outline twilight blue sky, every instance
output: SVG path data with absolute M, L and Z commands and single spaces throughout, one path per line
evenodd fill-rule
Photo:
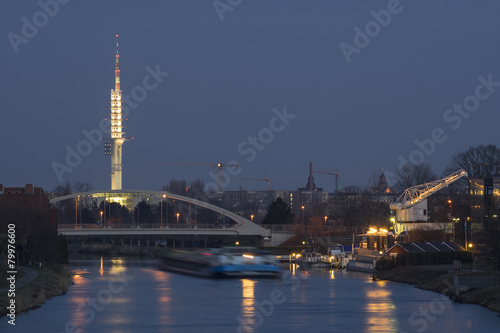
M 37 1 L 4 0 L 0 5 L 0 93 L 1 97 L 0 164 L 0 183 L 11 186 L 33 183 L 48 189 L 60 184 L 52 165 L 66 165 L 67 149 L 90 148 L 90 152 L 59 178 L 73 181 L 90 181 L 96 190 L 110 187 L 110 159 L 103 155 L 103 145 L 90 143 L 81 131 L 98 129 L 100 120 L 109 116 L 109 93 L 114 83 L 115 33 L 120 35 L 121 73 L 123 94 L 140 93 L 148 66 L 170 74 L 129 112 L 126 131 L 134 140 L 124 145 L 124 189 L 157 189 L 173 178 L 191 180 L 199 177 L 210 183 L 210 168 L 151 168 L 146 163 L 200 163 L 237 161 L 242 167 L 241 174 L 232 177 L 226 189 L 265 189 L 265 182 L 240 181 L 236 177 L 272 177 L 274 189 L 293 189 L 306 183 L 310 160 L 316 170 L 339 171 L 341 185 L 366 185 L 373 169 L 397 170 L 401 158 L 419 160 L 423 154 L 414 141 L 424 140 L 432 151 L 425 159 L 439 175 L 455 153 L 477 144 L 498 143 L 500 87 L 478 88 L 483 100 L 473 105 L 479 75 L 500 83 L 500 1 L 419 1 L 401 0 L 398 7 L 391 1 L 232 0 L 234 7 L 224 13 L 222 22 L 211 0 L 111 1 L 72 0 L 61 6 L 53 17 L 40 13 L 43 9 Z M 339 45 L 343 42 L 355 46 L 355 26 L 364 31 L 368 23 L 373 38 L 347 61 Z M 280 113 L 285 106 L 288 113 L 297 116 L 271 138 L 268 129 L 277 109 Z M 389 6 L 394 12 L 385 27 L 368 22 L 375 20 L 369 12 L 386 10 Z M 465 100 L 478 109 L 463 116 L 446 110 Z M 315 184 L 333 190 L 333 177 L 317 174 Z M 251 147 L 248 137 L 260 134 L 267 143 L 258 150 Z M 40 24 L 36 33 L 23 26 L 36 20 Z M 434 130 L 439 128 L 437 144 L 427 144 Z M 282 128 L 278 120 L 273 128 Z

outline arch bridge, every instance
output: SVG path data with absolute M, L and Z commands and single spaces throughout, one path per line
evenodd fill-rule
M 237 235 L 271 237 L 271 231 L 262 227 L 239 215 L 222 208 L 206 202 L 195 199 L 174 194 L 164 191 L 130 190 L 110 190 L 106 191 L 92 191 L 79 193 L 75 193 L 51 199 L 49 203 L 54 204 L 66 200 L 72 199 L 77 200 L 90 200 L 101 199 L 120 203 L 130 209 L 134 206 L 134 198 L 139 198 L 139 201 L 146 198 L 152 198 L 161 200 L 166 199 L 176 200 L 214 211 L 235 222 L 233 224 L 222 228 L 211 225 L 199 224 L 192 226 L 184 225 L 178 226 L 148 225 L 140 227 L 118 228 L 113 226 L 104 228 L 100 228 L 95 225 L 71 224 L 63 225 L 59 225 L 58 232 L 67 235 L 154 235 L 158 234 L 175 235 Z

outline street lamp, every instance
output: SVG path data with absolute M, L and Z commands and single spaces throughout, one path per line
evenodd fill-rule
M 103 211 L 100 211 L 100 216 L 101 226 L 103 226 Z
M 305 206 L 302 205 L 301 207 L 303 214 L 303 226 L 305 224 L 304 213 Z
M 447 220 L 451 222 L 452 218 L 451 219 L 452 211 L 452 201 L 450 198 L 448 201 L 449 207 L 449 211 L 448 216 L 449 220 Z M 444 235 L 444 240 L 446 243 L 446 222 L 443 223 L 444 227 L 444 231 L 443 229 Z
M 78 203 L 80 196 L 79 194 L 75 201 L 75 224 L 78 224 Z M 80 212 L 80 224 L 81 222 L 81 210 Z
M 161 204 L 161 218 L 160 223 L 162 227 L 163 224 L 163 207 L 162 209 L 163 198 L 166 198 L 166 196 L 167 195 L 163 194 L 161 200 L 160 198 Z
M 251 221 L 252 222 L 253 222 L 254 216 L 253 214 L 250 215 Z
M 75 198 L 75 228 L 77 227 L 78 221 L 78 198 Z
M 178 213 L 176 214 L 177 220 L 177 226 L 179 222 L 179 219 L 180 213 Z
M 325 224 L 327 221 L 328 216 L 324 216 Z

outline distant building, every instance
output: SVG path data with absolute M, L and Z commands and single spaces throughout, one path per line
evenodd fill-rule
M 371 187 L 370 191 L 373 197 L 376 197 L 377 201 L 382 202 L 391 203 L 397 200 L 397 195 L 396 195 L 388 184 L 387 181 L 385 174 L 382 172 L 379 178 L 379 181 L 376 187 Z
M 388 193 L 393 193 L 392 189 L 389 187 L 385 174 L 382 172 L 379 178 L 379 181 L 377 186 L 375 187 L 371 187 L 371 192 L 376 193 L 385 193 L 390 194 Z
M 33 187 L 33 184 L 28 184 L 24 187 L 3 187 L 3 184 L 0 184 L 0 208 L 4 206 L 15 206 L 17 205 L 22 207 L 33 208 L 40 214 L 48 216 L 51 222 L 54 226 L 57 225 L 57 214 L 55 210 L 50 208 L 49 199 L 41 187 Z

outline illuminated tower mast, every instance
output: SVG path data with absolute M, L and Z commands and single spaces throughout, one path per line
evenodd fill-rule
M 116 35 L 116 50 L 115 83 L 115 89 L 111 90 L 110 125 L 111 143 L 110 147 L 111 163 L 111 190 L 122 190 L 122 149 L 123 143 L 127 140 L 124 136 L 122 121 L 123 121 L 122 106 L 122 100 L 120 86 L 119 52 L 118 49 L 118 35 Z

